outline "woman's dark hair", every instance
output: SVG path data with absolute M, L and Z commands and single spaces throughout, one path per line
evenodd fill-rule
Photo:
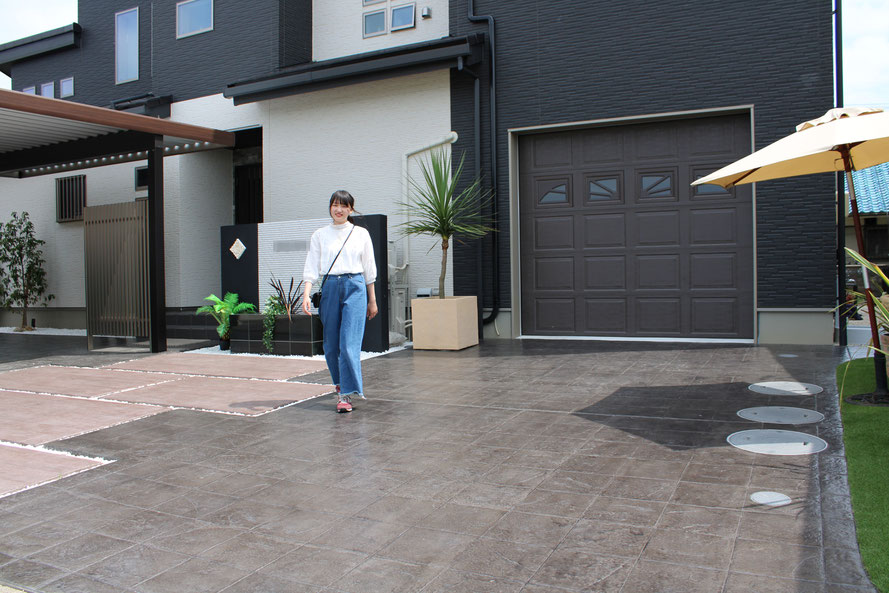
M 336 190 L 331 196 L 328 211 L 335 204 L 337 204 L 348 207 L 354 211 L 352 212 L 357 212 L 354 208 L 354 198 L 348 191 L 342 190 Z M 351 215 L 347 218 L 350 223 L 355 223 Z

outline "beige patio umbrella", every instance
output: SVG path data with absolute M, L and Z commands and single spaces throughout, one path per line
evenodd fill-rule
M 879 109 L 860 107 L 830 109 L 824 116 L 798 125 L 796 132 L 769 145 L 735 162 L 693 182 L 692 185 L 715 184 L 727 188 L 735 185 L 823 172 L 845 172 L 859 253 L 864 253 L 864 243 L 851 171 L 862 169 L 889 161 L 889 114 Z M 872 397 L 874 401 L 889 402 L 885 369 L 885 356 L 878 350 L 874 350 L 874 359 L 877 388 Z M 865 291 L 874 346 L 880 344 L 870 286 L 864 273 Z

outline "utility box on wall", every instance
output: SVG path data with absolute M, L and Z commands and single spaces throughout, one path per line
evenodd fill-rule
M 238 292 L 241 302 L 252 302 L 260 310 L 274 290 L 269 283 L 273 277 L 281 282 L 285 290 L 289 288 L 292 277 L 294 281 L 294 290 L 300 282 L 311 236 L 314 231 L 330 223 L 330 218 L 226 226 L 221 228 L 222 292 Z M 356 224 L 368 229 L 372 241 L 378 274 L 375 284 L 375 290 L 379 313 L 374 319 L 367 322 L 362 347 L 362 351 L 381 352 L 389 350 L 388 263 L 388 250 L 387 217 L 383 215 L 355 216 Z

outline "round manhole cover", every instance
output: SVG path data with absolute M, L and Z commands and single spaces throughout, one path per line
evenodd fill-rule
M 738 416 L 750 420 L 770 424 L 785 424 L 792 425 L 816 423 L 824 420 L 824 415 L 816 411 L 801 408 L 777 406 L 764 406 L 743 409 L 737 412 Z
M 759 393 L 771 395 L 812 395 L 820 393 L 824 390 L 819 386 L 811 384 L 789 381 L 773 381 L 769 382 L 754 383 L 747 388 L 750 390 Z
M 779 492 L 767 491 L 758 491 L 751 494 L 750 499 L 755 503 L 768 506 L 777 507 L 787 505 L 791 503 L 791 498 Z
M 755 429 L 733 433 L 727 437 L 728 443 L 737 448 L 754 453 L 785 456 L 814 454 L 825 450 L 828 446 L 826 442 L 818 437 L 804 433 L 777 429 Z

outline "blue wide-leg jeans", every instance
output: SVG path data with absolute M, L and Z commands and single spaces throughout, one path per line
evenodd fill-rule
M 363 274 L 329 275 L 324 283 L 319 316 L 323 325 L 323 345 L 326 361 L 334 384 L 339 385 L 341 394 L 364 397 L 360 357 L 367 313 L 367 291 Z

